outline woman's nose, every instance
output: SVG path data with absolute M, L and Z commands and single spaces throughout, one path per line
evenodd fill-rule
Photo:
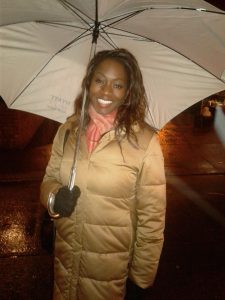
M 108 95 L 112 94 L 112 87 L 110 83 L 107 83 L 103 85 L 102 90 L 102 91 L 104 95 Z

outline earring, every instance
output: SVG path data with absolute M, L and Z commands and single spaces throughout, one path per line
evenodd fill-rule
M 130 104 L 130 98 L 131 97 L 127 96 L 124 101 L 123 104 L 125 106 L 129 106 Z

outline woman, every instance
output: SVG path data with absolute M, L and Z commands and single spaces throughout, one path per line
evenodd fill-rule
M 52 153 L 41 188 L 41 200 L 44 205 L 49 208 L 51 214 L 57 213 L 58 217 L 55 221 L 56 230 L 55 251 L 55 272 L 54 299 L 105 300 L 123 300 L 126 293 L 126 285 L 128 277 L 136 291 L 140 292 L 153 284 L 157 269 L 163 243 L 163 236 L 165 216 L 165 177 L 162 153 L 155 132 L 144 121 L 147 108 L 146 96 L 140 69 L 134 56 L 125 49 L 118 49 L 109 51 L 102 51 L 96 54 L 89 64 L 82 85 L 82 92 L 75 101 L 75 115 L 59 128 L 53 143 Z M 77 164 L 76 187 L 70 192 L 67 187 L 74 153 L 82 99 L 85 88 L 87 93 L 84 121 L 84 129 L 82 133 Z M 66 140 L 65 136 L 69 129 L 69 135 Z

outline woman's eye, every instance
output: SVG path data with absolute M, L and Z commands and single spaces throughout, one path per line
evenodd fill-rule
M 118 89 L 122 89 L 123 87 L 123 85 L 121 84 L 116 83 L 115 82 L 114 87 Z
M 103 80 L 99 78 L 96 78 L 95 81 L 97 84 L 103 84 Z

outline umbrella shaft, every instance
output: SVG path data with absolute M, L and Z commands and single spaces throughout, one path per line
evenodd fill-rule
M 76 172 L 76 168 L 79 152 L 82 129 L 84 124 L 84 118 L 86 99 L 86 90 L 85 88 L 82 102 L 82 107 L 81 111 L 80 122 L 77 135 L 75 149 L 74 153 L 73 162 L 70 173 L 70 176 L 68 184 L 68 187 L 71 191 L 75 183 Z
M 68 187 L 70 191 L 72 190 L 75 184 L 76 170 L 76 169 L 73 165 L 70 172 L 69 184 L 68 182 Z
M 77 135 L 76 142 L 75 150 L 73 159 L 73 163 L 71 167 L 70 176 L 68 184 L 68 187 L 71 191 L 73 187 L 74 187 L 76 175 L 76 168 L 79 152 L 81 136 L 82 131 L 84 123 L 84 118 L 86 101 L 87 93 L 86 88 L 84 91 L 82 102 L 82 107 L 81 111 L 80 122 Z M 97 39 L 96 42 L 93 42 L 91 47 L 90 58 L 89 56 L 89 61 L 94 57 L 96 49 L 96 47 Z

